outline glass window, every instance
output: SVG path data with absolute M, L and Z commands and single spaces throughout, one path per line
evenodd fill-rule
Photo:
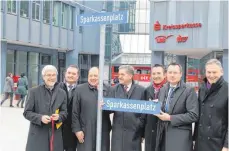
M 62 3 L 62 7 L 61 16 L 62 25 L 61 23 L 62 27 L 65 27 L 66 29 L 67 25 L 67 14 L 68 10 L 67 6 L 69 5 Z
M 3 11 L 3 7 L 4 3 L 5 2 L 1 1 L 1 11 Z
M 30 86 L 30 87 L 34 87 L 38 85 L 38 80 L 39 76 L 38 78 L 39 71 L 38 73 L 39 66 L 37 65 L 30 65 L 29 68 L 28 82 Z
M 39 73 L 38 68 L 39 70 L 39 53 L 31 52 L 29 52 L 29 64 L 28 62 L 29 68 L 29 72 L 28 79 L 30 88 L 31 87 L 37 86 L 38 84 L 38 80 L 39 76 L 38 78 Z
M 21 1 L 20 4 L 20 16 L 24 17 L 28 17 L 29 11 L 29 1 Z
M 53 12 L 53 25 L 58 26 L 59 24 L 59 11 L 60 5 L 61 3 L 57 1 L 54 1 Z
M 16 14 L 16 9 L 17 9 L 16 5 L 16 1 L 10 0 L 8 0 L 7 3 L 7 7 L 8 13 L 12 13 Z
M 44 1 L 43 6 L 43 19 L 44 23 L 50 23 L 50 9 L 51 1 Z
M 69 18 L 70 23 L 69 21 L 70 27 L 70 29 L 73 29 L 73 19 L 74 13 L 74 9 L 71 5 L 70 7 L 70 11 Z
M 16 52 L 17 56 L 16 59 L 17 57 L 16 64 L 16 75 L 20 75 L 22 73 L 27 73 L 27 52 L 22 51 L 18 51 Z
M 29 52 L 29 65 L 38 65 L 39 63 L 39 53 L 31 52 Z
M 32 10 L 32 18 L 35 20 L 40 20 L 40 1 L 33 1 L 32 8 L 33 12 Z
M 15 62 L 14 57 L 14 52 L 16 51 L 12 50 L 8 50 L 7 53 L 7 60 L 5 61 L 13 63 Z

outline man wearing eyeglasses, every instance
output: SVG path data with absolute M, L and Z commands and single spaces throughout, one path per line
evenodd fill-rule
M 50 65 L 46 65 L 42 70 L 42 77 L 45 83 L 35 88 L 30 89 L 28 94 L 24 112 L 23 114 L 26 119 L 30 121 L 30 125 L 29 132 L 25 151 L 63 151 L 62 128 L 61 129 L 62 123 L 67 119 L 67 97 L 65 92 L 58 86 L 57 81 L 57 74 L 58 74 L 57 70 L 54 66 Z

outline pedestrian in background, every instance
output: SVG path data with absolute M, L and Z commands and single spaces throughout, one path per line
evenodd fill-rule
M 13 104 L 13 95 L 14 89 L 13 91 L 14 85 L 13 78 L 12 80 L 13 75 L 12 73 L 8 73 L 8 75 L 5 80 L 4 91 L 5 94 L 3 100 L 1 101 L 1 105 L 3 105 L 3 104 L 8 98 L 10 95 L 10 107 L 13 107 L 12 102 Z
M 17 94 L 21 95 L 20 96 L 20 98 L 17 104 L 17 107 L 19 107 L 21 101 L 21 107 L 22 109 L 24 104 L 25 98 L 25 97 L 27 94 L 28 87 L 28 83 L 27 78 L 26 78 L 24 73 L 23 72 L 18 80 L 17 87 Z

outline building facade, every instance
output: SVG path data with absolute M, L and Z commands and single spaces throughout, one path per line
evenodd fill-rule
M 7 1 L 1 1 L 1 78 L 1 88 L 3 88 L 5 76 L 10 72 L 17 76 L 24 72 L 28 78 L 30 88 L 42 83 L 41 71 L 44 66 L 48 64 L 52 64 L 56 66 L 59 73 L 58 80 L 63 81 L 63 74 L 66 67 L 71 64 L 77 64 L 81 69 L 81 81 L 87 77 L 87 71 L 91 66 L 98 65 L 99 51 L 99 26 L 87 27 L 80 27 L 76 25 L 76 15 L 84 13 L 91 13 L 92 11 L 85 8 L 84 5 L 93 8 L 98 11 L 102 11 L 102 2 L 89 2 L 84 0 L 75 2 L 73 1 L 15 1 L 11 0 Z
M 192 1 L 150 1 L 150 41 L 149 45 L 152 52 L 152 64 L 157 63 L 164 63 L 164 54 L 168 53 L 176 55 L 176 61 L 182 64 L 185 72 L 184 77 L 188 74 L 198 73 L 199 78 L 200 77 L 204 76 L 204 65 L 206 61 L 212 58 L 217 58 L 222 62 L 224 70 L 224 75 L 226 80 L 228 80 L 228 11 L 228 1 Z M 200 71 L 195 71 L 196 68 Z

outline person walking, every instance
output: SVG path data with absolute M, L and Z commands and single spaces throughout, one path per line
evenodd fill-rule
M 14 82 L 13 84 L 13 78 L 12 80 L 13 74 L 12 73 L 8 73 L 8 75 L 5 80 L 4 91 L 5 94 L 3 100 L 1 102 L 1 107 L 3 104 L 8 98 L 10 95 L 10 107 L 13 107 L 12 102 L 13 104 L 13 86 Z
M 18 86 L 17 90 L 17 94 L 21 95 L 20 96 L 20 99 L 17 104 L 17 106 L 18 108 L 21 102 L 21 107 L 22 109 L 24 104 L 25 98 L 25 97 L 27 94 L 28 87 L 28 83 L 27 78 L 26 78 L 24 73 L 22 73 L 21 76 L 18 81 L 17 86 Z

